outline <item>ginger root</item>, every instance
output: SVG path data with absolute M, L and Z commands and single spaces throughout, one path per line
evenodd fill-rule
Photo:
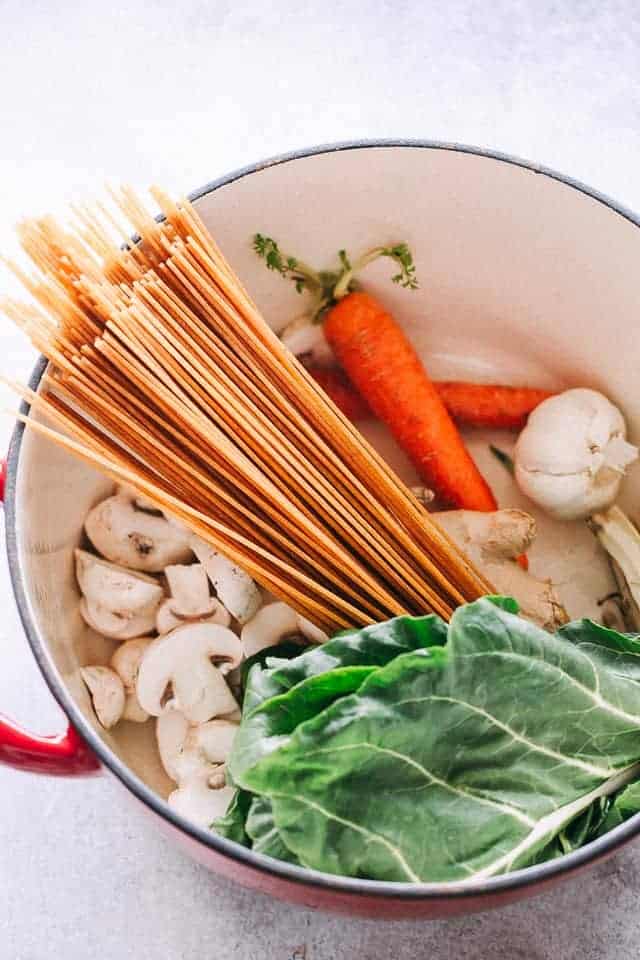
M 515 562 L 517 557 L 526 552 L 535 538 L 536 526 L 535 519 L 523 511 L 515 509 L 505 509 L 487 513 L 462 510 L 440 512 L 434 515 L 434 519 L 490 581 L 498 593 L 515 598 L 520 605 L 522 616 L 536 623 L 545 629 L 552 631 L 568 621 L 568 616 L 557 596 L 550 580 L 539 580 L 524 570 Z

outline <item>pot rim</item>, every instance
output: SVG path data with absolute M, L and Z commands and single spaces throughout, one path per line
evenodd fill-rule
M 407 883 L 340 877 L 276 860 L 194 825 L 177 813 L 121 761 L 85 718 L 64 685 L 33 615 L 19 560 L 16 508 L 16 484 L 25 425 L 19 421 L 14 429 L 8 453 L 5 501 L 7 551 L 11 581 L 18 609 L 31 650 L 52 694 L 70 721 L 99 759 L 144 805 L 184 834 L 223 855 L 259 872 L 299 885 L 327 890 L 344 896 L 353 895 L 400 900 L 438 902 L 481 898 L 526 887 L 534 887 L 555 877 L 567 875 L 621 847 L 640 832 L 640 813 L 634 816 L 604 836 L 567 855 L 510 873 L 482 880 L 444 883 Z M 327 153 L 376 148 L 440 150 L 466 154 L 505 163 L 556 181 L 587 196 L 640 228 L 640 217 L 602 193 L 554 170 L 504 153 L 452 142 L 401 139 L 364 139 L 326 144 L 292 151 L 243 167 L 210 182 L 188 195 L 193 202 L 235 181 L 273 166 Z M 30 388 L 37 390 L 47 365 L 46 358 L 40 357 L 31 373 Z M 20 412 L 28 414 L 31 406 L 23 401 Z

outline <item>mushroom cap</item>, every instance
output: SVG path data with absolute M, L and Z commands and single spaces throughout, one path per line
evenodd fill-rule
M 85 521 L 85 531 L 96 550 L 110 561 L 133 569 L 154 572 L 162 571 L 167 565 L 190 560 L 189 534 L 167 520 L 163 515 L 158 515 L 136 509 L 134 502 L 127 496 L 120 494 L 107 498 L 90 511 Z
M 121 680 L 115 672 L 106 666 L 87 666 L 80 669 L 80 673 L 90 693 L 95 713 L 101 725 L 106 729 L 113 727 L 122 717 L 125 705 L 125 691 Z
M 158 716 L 162 713 L 165 694 L 171 683 L 176 706 L 186 715 L 190 723 L 200 723 L 231 712 L 237 708 L 237 704 L 220 671 L 211 662 L 214 658 L 223 662 L 228 669 L 238 666 L 242 658 L 242 648 L 239 638 L 229 629 L 215 624 L 188 623 L 153 641 L 145 652 L 138 673 L 137 692 L 140 705 L 150 714 Z

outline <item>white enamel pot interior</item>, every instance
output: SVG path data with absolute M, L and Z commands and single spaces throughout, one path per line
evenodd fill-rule
M 640 326 L 636 320 L 640 297 L 640 231 L 634 216 L 577 184 L 511 159 L 442 144 L 404 143 L 343 144 L 286 157 L 241 171 L 194 194 L 199 212 L 269 320 L 277 329 L 303 310 L 303 302 L 288 283 L 264 269 L 251 250 L 251 235 L 259 230 L 278 239 L 284 248 L 315 264 L 329 266 L 341 247 L 355 253 L 377 244 L 408 241 L 414 253 L 421 289 L 411 293 L 389 283 L 391 265 L 383 260 L 367 269 L 366 283 L 400 321 L 434 375 L 548 386 L 586 385 L 603 390 L 625 410 L 632 438 L 640 437 L 640 396 L 636 364 L 640 349 Z M 73 548 L 80 543 L 86 510 L 110 492 L 111 483 L 36 434 L 17 429 L 10 454 L 7 500 L 9 553 L 15 590 L 31 645 L 54 695 L 106 767 L 198 858 L 246 883 L 306 904 L 378 916 L 429 915 L 463 912 L 526 895 L 616 848 L 640 829 L 637 817 L 603 839 L 561 860 L 462 888 L 433 885 L 410 886 L 329 877 L 271 861 L 189 825 L 169 809 L 163 799 L 171 787 L 157 760 L 152 727 L 126 723 L 108 734 L 97 725 L 78 670 L 85 664 L 106 661 L 112 648 L 82 624 L 73 569 Z M 405 478 L 413 479 L 411 468 L 378 428 L 371 434 Z M 486 466 L 486 437 L 474 437 L 474 450 Z M 508 479 L 501 475 L 499 493 L 508 499 Z M 633 503 L 633 480 L 627 483 L 627 502 Z M 39 381 L 43 364 L 33 374 Z

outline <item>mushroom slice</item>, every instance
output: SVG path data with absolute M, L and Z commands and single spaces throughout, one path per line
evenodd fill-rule
M 242 628 L 241 637 L 245 655 L 247 659 L 262 650 L 275 645 L 288 636 L 296 634 L 299 630 L 297 613 L 284 602 L 279 601 L 263 606 L 247 624 Z
M 299 629 L 304 638 L 308 640 L 310 643 L 319 644 L 326 642 L 329 638 L 328 634 L 311 622 L 311 621 L 299 614 L 297 616 Z
M 181 763 L 184 759 L 184 747 L 190 725 L 185 715 L 179 710 L 174 708 L 173 704 L 169 704 L 159 716 L 156 721 L 156 735 L 161 762 L 168 776 L 176 783 L 180 781 L 180 769 Z M 202 762 L 199 758 L 197 768 L 202 767 Z
M 235 791 L 233 787 L 225 785 L 223 772 L 218 773 L 214 767 L 213 772 L 203 771 L 195 774 L 184 782 L 168 798 L 169 805 L 177 812 L 189 820 L 203 827 L 208 827 L 219 817 L 224 815 L 234 795 Z
M 171 592 L 171 597 L 165 600 L 158 609 L 156 620 L 156 628 L 159 634 L 164 634 L 188 621 L 195 620 L 229 626 L 232 617 L 220 601 L 209 595 L 209 581 L 204 567 L 200 564 L 170 565 L 164 570 Z
M 310 642 L 317 643 L 325 642 L 328 638 L 326 634 L 307 619 L 298 614 L 284 602 L 278 601 L 264 606 L 255 615 L 242 629 L 241 638 L 245 654 L 247 659 L 262 650 L 275 645 L 290 636 L 301 635 Z
M 187 617 L 206 616 L 214 610 L 216 601 L 209 593 L 209 583 L 205 568 L 200 563 L 188 565 L 168 565 L 165 569 L 165 574 L 169 586 L 174 611 L 180 616 Z
M 186 748 L 192 747 L 198 750 L 206 759 L 209 763 L 216 764 L 225 763 L 229 757 L 238 728 L 238 724 L 222 718 L 218 718 L 191 728 L 186 736 Z
M 250 576 L 199 537 L 193 535 L 190 541 L 191 547 L 198 560 L 204 567 L 217 595 L 230 613 L 241 623 L 246 623 L 257 611 L 262 601 L 262 597 L 259 588 Z
M 129 495 L 119 494 L 101 502 L 88 513 L 85 523 L 85 531 L 96 550 L 110 561 L 137 570 L 158 572 L 168 565 L 182 562 L 190 559 L 189 534 L 168 522 L 165 517 L 136 509 L 134 502 Z
M 156 615 L 156 629 L 159 634 L 164 634 L 169 632 L 177 627 L 189 622 L 200 622 L 216 624 L 227 626 L 231 623 L 231 616 L 223 605 L 213 598 L 215 605 L 211 615 L 191 618 L 181 617 L 174 612 L 171 597 L 162 602 Z
M 106 729 L 113 727 L 122 717 L 125 705 L 125 693 L 122 681 L 114 671 L 104 666 L 88 666 L 80 669 L 81 675 L 90 693 L 95 713 L 101 725 Z
M 124 686 L 126 699 L 123 715 L 123 719 L 135 722 L 144 722 L 149 718 L 149 714 L 139 704 L 136 691 L 136 685 L 140 662 L 151 641 L 149 637 L 139 637 L 127 641 L 117 648 L 111 659 L 111 667 L 119 676 Z
M 191 723 L 201 723 L 218 716 L 228 714 L 237 709 L 237 703 L 225 681 L 222 671 L 232 669 L 242 661 L 242 648 L 239 638 L 229 629 L 215 624 L 192 623 L 184 625 L 153 641 L 146 650 L 139 668 L 137 687 L 138 699 L 143 709 L 152 715 L 159 716 L 163 709 L 163 700 L 171 684 L 176 707 L 182 711 Z M 219 670 L 212 662 L 213 658 L 222 664 Z
M 113 564 L 78 548 L 75 552 L 77 581 L 84 596 L 80 606 L 81 613 L 88 625 L 101 634 L 112 639 L 128 639 L 154 630 L 156 611 L 165 592 L 155 579 Z
M 164 595 L 163 587 L 154 578 L 111 563 L 84 550 L 76 549 L 75 554 L 77 580 L 81 591 L 89 600 L 123 616 L 149 614 L 154 615 Z
M 126 640 L 150 633 L 155 627 L 155 615 L 144 614 L 139 616 L 125 617 L 83 597 L 80 604 L 80 612 L 87 625 L 103 636 L 112 639 Z
M 171 703 L 156 720 L 156 735 L 162 764 L 169 777 L 177 783 L 181 783 L 198 772 L 225 762 L 230 754 L 238 725 L 225 719 L 213 720 L 196 726 L 190 725 L 185 715 Z

